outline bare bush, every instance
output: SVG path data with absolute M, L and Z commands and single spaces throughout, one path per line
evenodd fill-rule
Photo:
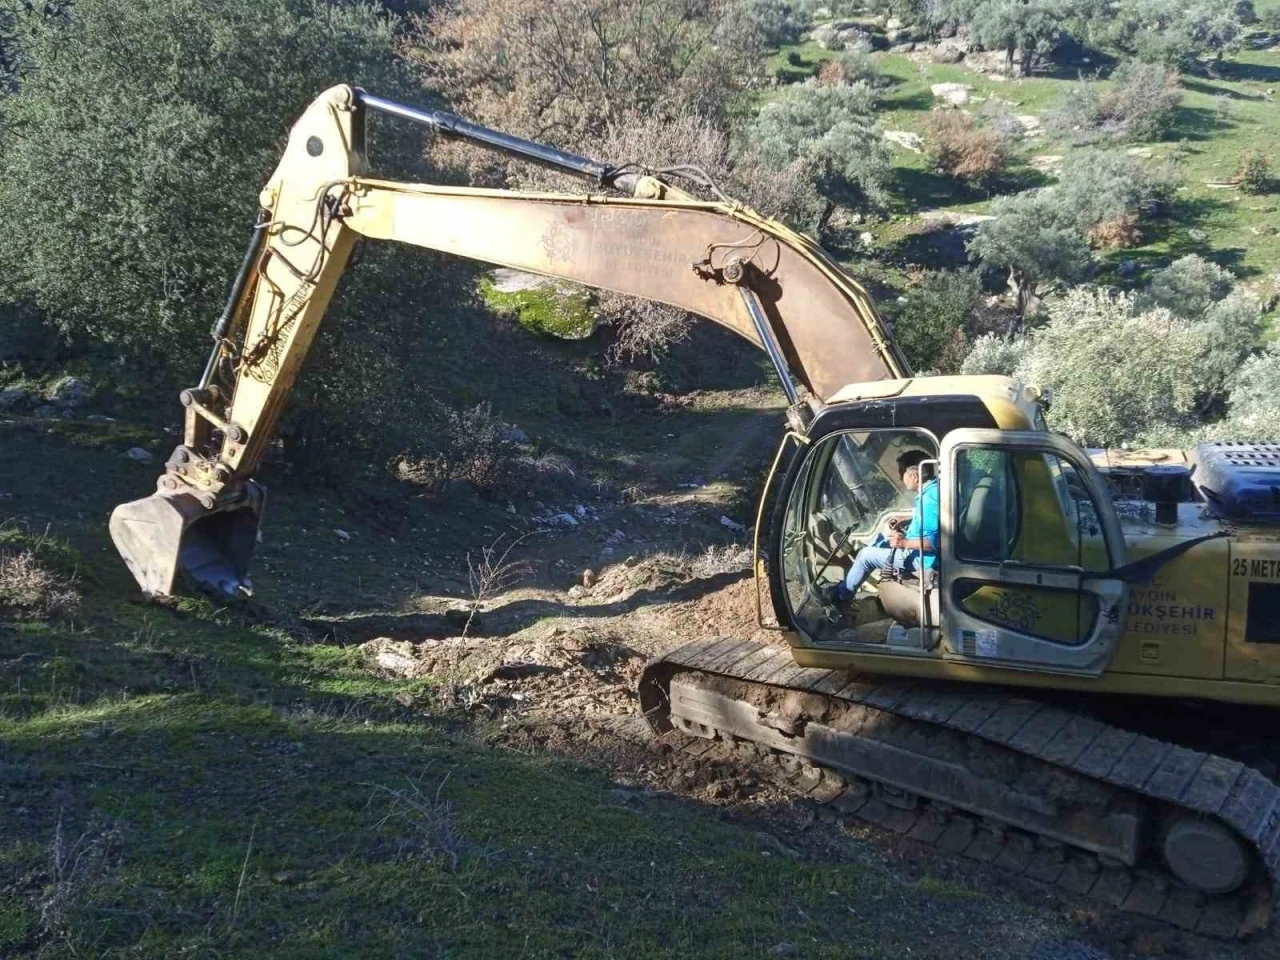
M 29 549 L 16 552 L 0 551 L 0 611 L 11 610 L 21 615 L 40 617 L 70 616 L 77 611 L 80 599 L 72 579 L 59 576 L 43 566 Z
M 466 116 L 520 135 L 551 141 L 567 149 L 583 149 L 632 111 L 669 121 L 687 112 L 708 117 L 722 114 L 731 97 L 758 75 L 767 32 L 737 4 L 701 0 L 457 0 L 416 19 L 416 28 L 402 50 L 429 87 L 439 91 Z M 446 159 L 464 162 L 473 175 L 503 173 L 506 164 L 472 150 Z
M 446 863 L 450 870 L 456 870 L 466 843 L 454 820 L 452 803 L 442 798 L 441 794 L 449 779 L 448 773 L 433 789 L 424 789 L 425 772 L 421 777 L 407 781 L 403 789 L 373 784 L 374 794 L 388 799 L 388 810 L 377 823 L 379 829 L 393 823 L 406 826 L 411 834 L 400 841 L 397 853 L 401 855 L 416 854 L 426 859 Z
M 482 403 L 470 409 L 458 410 L 441 407 L 432 418 L 431 435 L 424 452 L 400 454 L 393 463 L 397 478 L 423 488 L 430 495 L 440 495 L 454 480 L 470 483 L 479 491 L 492 494 L 501 490 L 510 478 L 515 456 L 514 444 L 505 435 L 502 425 L 496 420 L 488 403 Z
M 1089 227 L 1086 231 L 1086 238 L 1092 247 L 1105 249 L 1126 248 L 1136 246 L 1142 241 L 1142 234 L 1138 226 L 1138 215 L 1127 212 Z
M 598 300 L 597 309 L 600 322 L 614 328 L 614 338 L 606 354 L 611 363 L 629 362 L 644 357 L 659 361 L 674 344 L 688 339 L 694 317 L 685 311 L 657 302 L 605 291 Z
M 41 926 L 46 934 L 68 942 L 75 940 L 77 921 L 93 889 L 106 881 L 116 865 L 120 835 L 113 826 L 97 827 L 83 832 L 73 840 L 65 830 L 63 817 L 60 812 L 49 850 L 47 870 L 49 880 L 39 904 Z
M 1104 92 L 1096 81 L 1083 79 L 1069 88 L 1050 120 L 1050 126 L 1084 140 L 1103 137 L 1134 140 L 1157 140 L 1171 125 L 1182 97 L 1181 77 L 1177 71 L 1159 64 L 1126 61 L 1112 74 L 1113 86 Z
M 719 546 L 708 546 L 703 553 L 694 558 L 688 566 L 690 576 L 696 579 L 706 579 L 725 574 L 737 573 L 750 570 L 753 553 L 751 547 L 735 544 Z
M 927 155 L 934 166 L 940 171 L 976 186 L 989 186 L 1004 175 L 1007 163 L 1007 156 L 1002 139 L 996 131 L 977 127 L 973 117 L 954 110 L 933 111 L 926 123 L 925 136 Z
M 481 548 L 477 557 L 469 551 L 466 556 L 471 600 L 467 619 L 462 630 L 462 635 L 466 636 L 476 616 L 486 601 L 512 587 L 530 574 L 531 569 L 527 563 L 510 559 L 510 554 L 526 537 L 521 536 L 502 546 L 505 536 L 501 535 L 488 545 Z

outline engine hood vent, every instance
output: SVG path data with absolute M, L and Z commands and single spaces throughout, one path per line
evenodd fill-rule
M 1211 513 L 1221 518 L 1246 522 L 1280 522 L 1280 444 L 1224 441 L 1197 445 L 1193 454 L 1193 479 L 1206 501 Z

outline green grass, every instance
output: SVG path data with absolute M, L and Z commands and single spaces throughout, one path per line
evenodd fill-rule
M 811 957 L 953 956 L 892 919 L 899 910 L 966 911 L 974 895 L 930 881 L 906 886 L 868 868 L 779 857 L 773 847 L 685 802 L 657 799 L 629 805 L 614 795 L 607 775 L 559 760 L 488 749 L 462 731 L 428 684 L 378 680 L 351 650 L 301 643 L 236 613 L 190 599 L 170 609 L 129 604 L 122 570 L 110 569 L 86 589 L 82 614 L 75 623 L 0 622 L 0 956 L 265 956 L 625 957 L 762 955 L 779 942 L 801 942 Z M 59 888 L 51 862 L 57 830 L 81 855 Z M 396 795 L 427 800 L 435 815 L 408 815 Z M 72 549 L 60 543 L 57 556 L 73 560 Z M 457 837 L 442 841 L 444 820 Z
M 355 510 L 322 488 L 277 487 L 257 569 L 261 590 L 250 609 L 188 598 L 166 607 L 131 601 L 133 583 L 107 541 L 104 522 L 112 505 L 149 489 L 157 467 L 118 456 L 131 428 L 100 424 L 113 435 L 47 434 L 19 421 L 0 425 L 0 505 L 0 550 L 32 548 L 49 568 L 75 577 L 83 600 L 72 621 L 16 620 L 0 611 L 0 957 L 32 957 L 724 957 L 763 956 L 785 941 L 802 957 L 976 957 L 1004 924 L 1016 925 L 1004 956 L 1019 956 L 1054 927 L 1052 918 L 938 881 L 906 882 L 869 863 L 781 855 L 777 841 L 722 818 L 719 810 L 673 797 L 622 798 L 602 761 L 600 769 L 485 745 L 489 729 L 455 707 L 451 692 L 428 680 L 390 680 L 373 671 L 357 649 L 321 641 L 298 620 L 315 604 L 334 617 L 365 609 L 394 609 L 422 577 L 436 590 L 469 541 L 415 503 L 400 502 L 401 525 Z M 699 403 L 689 416 L 718 419 L 752 414 Z M 435 815 L 408 815 L 405 799 L 424 800 Z M 330 528 L 340 523 L 352 532 L 351 544 L 338 546 Z M 491 515 L 468 507 L 471 536 Z M 56 869 L 57 836 L 73 855 Z M 937 935 L 938 929 L 972 932 L 973 941 Z M 653 430 L 671 432 L 671 419 L 654 418 Z M 928 924 L 903 924 L 902 915 L 929 917 Z
M 1246 149 L 1253 149 L 1274 157 L 1280 154 L 1280 107 L 1263 93 L 1280 85 L 1280 57 L 1271 52 L 1245 50 L 1223 66 L 1221 80 L 1191 75 L 1184 77 L 1184 97 L 1173 127 L 1160 142 L 1118 142 L 1116 149 L 1151 148 L 1153 162 L 1170 161 L 1183 182 L 1171 219 L 1146 225 L 1147 243 L 1137 248 L 1099 253 L 1105 265 L 1129 258 L 1156 266 L 1193 252 L 1217 261 L 1243 278 L 1262 280 L 1280 270 L 1280 192 L 1259 196 L 1207 186 L 1205 181 L 1230 179 Z M 974 111 L 992 97 L 1007 101 L 1011 112 L 1042 116 L 1052 111 L 1071 79 L 1066 70 L 1059 76 L 995 81 L 963 66 L 913 62 L 907 56 L 883 53 L 875 56 L 886 81 L 879 114 L 884 129 L 921 132 L 935 101 L 929 88 L 938 82 L 970 85 Z M 924 155 L 893 148 L 895 202 L 890 212 L 894 219 L 909 218 L 928 208 L 983 212 L 991 198 L 931 170 Z M 1044 136 L 1018 144 L 1010 178 L 999 192 L 1010 192 L 1045 181 L 1025 165 L 1034 154 L 1067 154 L 1078 147 L 1062 139 Z M 788 82 L 815 74 L 822 60 L 836 55 L 810 43 L 785 48 L 769 60 L 769 69 Z M 888 242 L 902 236 L 901 228 L 889 223 L 875 231 Z M 800 57 L 800 67 L 789 65 L 787 55 L 793 51 Z M 1228 105 L 1224 114 L 1217 109 L 1220 102 Z
M 486 278 L 480 281 L 480 294 L 485 303 L 498 315 L 512 317 L 524 328 L 536 333 L 547 334 L 563 339 L 576 340 L 590 336 L 596 327 L 591 310 L 591 295 L 585 287 L 547 282 L 531 289 L 515 291 L 498 290 L 490 279 Z

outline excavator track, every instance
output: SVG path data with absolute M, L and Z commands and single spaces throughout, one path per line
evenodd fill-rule
M 1007 689 L 800 667 L 785 648 L 741 640 L 713 639 L 688 644 L 647 665 L 639 687 L 640 705 L 652 730 L 694 758 L 746 761 L 835 816 L 853 816 L 958 855 L 995 864 L 1020 875 L 1215 938 L 1232 939 L 1264 935 L 1272 928 L 1275 878 L 1280 865 L 1280 789 L 1261 773 L 1241 762 L 1151 738 Z

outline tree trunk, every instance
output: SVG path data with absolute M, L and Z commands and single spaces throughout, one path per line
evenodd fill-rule
M 1016 45 L 1012 44 L 1007 44 L 1005 50 L 1005 75 L 1010 77 L 1013 73 L 1014 61 L 1014 57 L 1016 49 Z
M 1024 77 L 1030 76 L 1031 74 L 1035 56 L 1034 50 L 1030 49 L 1024 51 L 1020 68 L 1020 75 Z
M 831 200 L 827 199 L 822 213 L 819 218 L 816 228 L 816 233 L 820 236 L 827 227 L 830 220 L 836 208 L 836 204 Z
M 1025 319 L 1028 312 L 1036 303 L 1035 282 L 1024 276 L 1015 268 L 1011 268 L 1007 283 L 1015 298 L 1017 324 L 1015 332 L 1020 333 L 1025 330 Z

